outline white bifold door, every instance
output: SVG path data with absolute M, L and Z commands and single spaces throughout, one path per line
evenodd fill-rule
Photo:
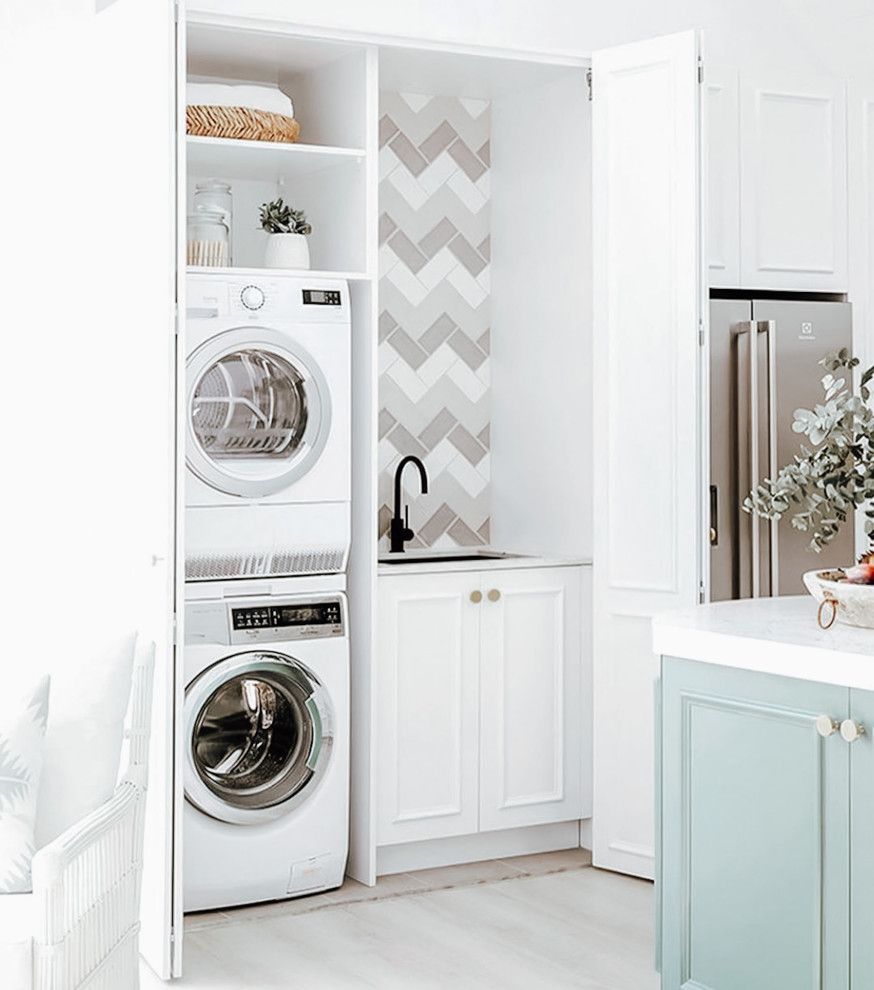
M 652 877 L 654 852 L 653 787 L 653 685 L 658 665 L 650 644 L 650 617 L 658 611 L 697 603 L 701 568 L 700 529 L 701 423 L 699 335 L 702 316 L 700 98 L 698 43 L 694 31 L 601 51 L 593 54 L 594 398 L 595 419 L 594 576 L 594 767 L 593 856 L 596 866 Z
M 124 631 L 134 629 L 157 646 L 140 945 L 152 968 L 167 978 L 173 968 L 171 944 L 174 911 L 172 856 L 175 810 L 172 743 L 176 707 L 172 629 L 174 602 L 174 494 L 175 73 L 173 0 L 50 0 L 6 5 L 0 15 L 0 90 L 3 94 L 5 136 L 0 185 L 4 343 L 3 421 L 8 425 L 3 494 L 5 582 L 6 657 L 23 656 L 34 671 L 50 663 L 86 665 Z

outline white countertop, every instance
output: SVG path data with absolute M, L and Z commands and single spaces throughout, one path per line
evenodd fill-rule
M 593 559 L 585 557 L 568 557 L 527 555 L 511 556 L 491 559 L 431 561 L 416 559 L 423 555 L 440 553 L 440 551 L 413 549 L 397 555 L 402 561 L 398 563 L 383 563 L 381 556 L 378 568 L 379 576 L 396 574 L 437 573 L 459 571 L 482 571 L 563 566 L 576 566 L 591 565 Z
M 874 690 L 874 629 L 863 629 L 836 622 L 829 630 L 822 630 L 817 623 L 817 603 L 810 595 L 713 603 L 656 615 L 652 621 L 654 651 L 659 654 L 852 687 Z

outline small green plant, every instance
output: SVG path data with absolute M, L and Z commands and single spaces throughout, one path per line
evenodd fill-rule
M 834 538 L 852 508 L 865 506 L 865 533 L 874 552 L 874 411 L 870 406 L 871 392 L 868 386 L 874 376 L 874 365 L 860 375 L 858 394 L 846 386 L 846 379 L 832 374 L 846 368 L 851 377 L 860 362 L 845 348 L 828 354 L 819 362 L 829 372 L 821 379 L 826 399 L 811 410 L 799 409 L 794 412 L 793 431 L 808 437 L 813 445 L 812 450 L 802 444 L 792 463 L 781 468 L 775 479 L 766 479 L 749 494 L 743 505 L 744 510 L 769 519 L 779 519 L 795 505 L 791 521 L 794 528 L 811 534 L 810 549 L 819 552 Z
M 290 233 L 306 235 L 312 233 L 312 227 L 306 220 L 306 216 L 304 210 L 294 210 L 284 204 L 282 197 L 271 202 L 263 204 L 260 208 L 260 220 L 262 228 L 270 233 Z

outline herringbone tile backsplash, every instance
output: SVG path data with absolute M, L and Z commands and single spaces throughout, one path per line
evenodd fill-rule
M 393 472 L 402 455 L 414 453 L 424 460 L 429 478 L 429 494 L 419 495 L 418 471 L 408 466 L 404 476 L 409 492 L 402 500 L 410 506 L 410 524 L 417 535 L 409 546 L 471 546 L 489 543 L 490 483 L 489 430 L 489 260 L 490 107 L 488 101 L 384 92 L 380 94 L 379 347 L 379 529 L 382 550 L 393 509 Z

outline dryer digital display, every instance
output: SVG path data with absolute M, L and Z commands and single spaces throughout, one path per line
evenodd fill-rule
M 299 604 L 291 604 L 279 606 L 234 608 L 231 611 L 234 630 L 269 627 L 273 628 L 292 627 L 304 625 L 335 625 L 341 621 L 339 601 Z
M 302 291 L 303 303 L 307 305 L 319 305 L 342 306 L 341 293 L 337 290 L 326 290 L 304 289 Z

